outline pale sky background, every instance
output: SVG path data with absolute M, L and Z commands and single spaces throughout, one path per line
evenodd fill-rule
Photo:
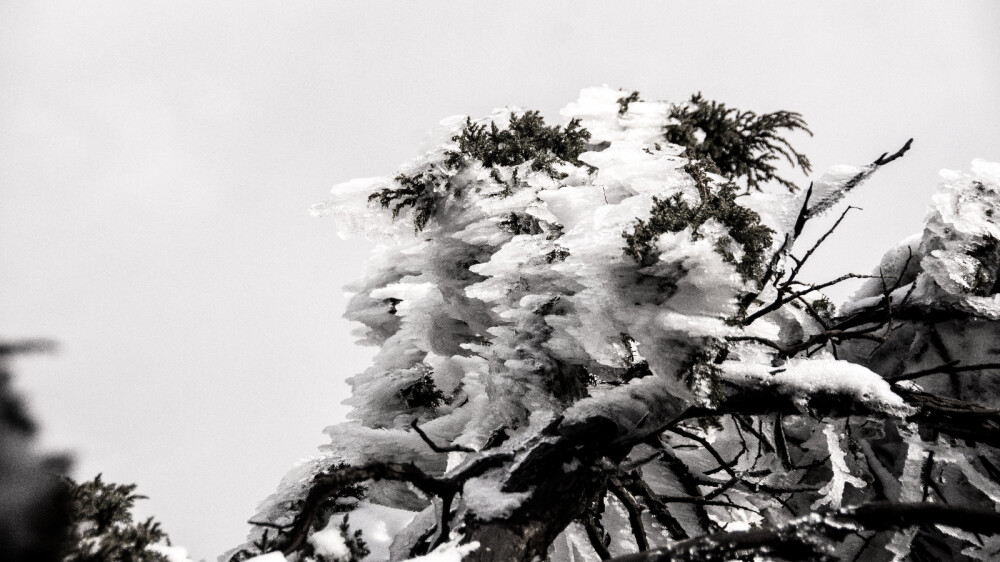
M 139 514 L 157 516 L 176 543 L 209 560 L 242 540 L 255 504 L 271 492 L 285 471 L 325 441 L 321 429 L 345 417 L 346 377 L 365 368 L 372 352 L 352 346 L 340 286 L 359 276 L 368 244 L 337 239 L 332 222 L 306 214 L 337 183 L 356 177 L 392 174 L 400 163 L 416 155 L 426 132 L 444 117 L 464 112 L 478 117 L 506 104 L 539 109 L 550 119 L 584 87 L 606 83 L 658 99 L 683 100 L 695 91 L 744 109 L 801 111 L 816 136 L 794 138 L 820 173 L 831 164 L 864 164 L 916 137 L 908 157 L 883 170 L 849 202 L 866 210 L 850 216 L 839 236 L 817 258 L 816 276 L 869 271 L 887 246 L 919 229 L 940 168 L 966 169 L 973 158 L 1000 161 L 1000 3 L 994 2 L 702 2 L 261 2 L 233 1 L 54 2 L 5 0 L 0 12 L 0 337 L 51 337 L 62 345 L 57 355 L 19 359 L 17 386 L 27 395 L 43 429 L 40 442 L 48 450 L 74 452 L 76 477 L 135 482 L 150 499 L 140 504 Z

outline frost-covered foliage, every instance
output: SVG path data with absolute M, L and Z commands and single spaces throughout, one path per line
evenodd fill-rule
M 775 131 L 807 130 L 799 114 L 780 112 L 758 116 L 696 97 L 687 105 L 653 101 L 607 88 L 590 88 L 561 112 L 567 125 L 548 125 L 537 112 L 506 108 L 480 120 L 461 116 L 442 121 L 437 145 L 390 177 L 356 180 L 337 186 L 315 213 L 336 218 L 342 236 L 365 235 L 380 241 L 352 295 L 345 317 L 359 323 L 361 343 L 380 347 L 371 367 L 351 379 L 352 422 L 329 427 L 323 454 L 296 467 L 258 510 L 248 543 L 222 558 L 236 560 L 280 549 L 291 560 L 533 560 L 596 560 L 660 547 L 692 560 L 794 553 L 806 559 L 985 556 L 995 545 L 976 536 L 999 503 L 997 389 L 991 384 L 998 308 L 1000 174 L 997 165 L 975 162 L 972 175 L 948 174 L 923 236 L 890 253 L 857 296 L 839 309 L 821 294 L 827 283 L 805 283 L 798 274 L 815 249 L 797 242 L 804 222 L 835 205 L 849 191 L 908 149 L 861 167 L 839 169 L 799 194 L 769 163 L 780 155 L 807 171 L 809 162 Z M 980 518 L 952 518 L 947 530 L 913 526 L 956 511 L 925 508 L 936 501 L 981 510 Z M 369 553 L 349 547 L 356 537 Z
M 504 195 L 519 187 L 518 166 L 527 163 L 532 172 L 543 172 L 551 177 L 560 178 L 565 176 L 555 168 L 561 162 L 581 163 L 576 159 L 586 148 L 589 133 L 580 127 L 579 120 L 571 120 L 564 130 L 561 126 L 546 126 L 539 112 L 528 111 L 521 114 L 511 114 L 506 127 L 500 129 L 495 122 L 475 123 L 468 117 L 464 127 L 450 139 L 458 146 L 445 152 L 443 160 L 414 174 L 401 173 L 394 178 L 395 185 L 370 194 L 369 201 L 377 200 L 383 208 L 391 208 L 393 217 L 397 218 L 403 209 L 410 208 L 415 231 L 422 230 L 434 213 L 442 195 L 452 189 L 460 196 L 463 185 L 451 181 L 452 174 L 474 162 L 489 170 L 491 178 L 506 185 Z M 511 177 L 505 181 L 499 170 L 504 167 L 511 169 Z
M 632 231 L 624 233 L 629 253 L 640 263 L 653 261 L 652 243 L 663 233 L 679 231 L 690 228 L 693 236 L 697 236 L 699 227 L 710 220 L 720 223 L 726 227 L 728 235 L 718 240 L 716 249 L 728 262 L 735 263 L 737 271 L 747 279 L 758 279 L 764 267 L 764 254 L 771 246 L 773 230 L 760 223 L 760 215 L 736 202 L 737 186 L 730 182 L 714 186 L 705 171 L 704 162 L 696 162 L 688 165 L 685 169 L 695 181 L 699 192 L 699 203 L 695 206 L 688 205 L 679 192 L 666 199 L 654 198 L 649 221 L 638 220 Z M 737 262 L 735 256 L 738 252 L 743 257 Z

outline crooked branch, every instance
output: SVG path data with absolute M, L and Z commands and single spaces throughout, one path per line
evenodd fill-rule
M 291 554 L 302 547 L 307 537 L 309 530 L 316 518 L 324 502 L 344 486 L 370 480 L 389 480 L 409 483 L 426 494 L 441 498 L 445 507 L 450 506 L 452 498 L 460 492 L 465 481 L 480 476 L 487 471 L 511 460 L 513 456 L 509 454 L 495 454 L 478 458 L 466 464 L 452 476 L 444 477 L 430 476 L 412 463 L 377 462 L 359 466 L 350 466 L 334 470 L 317 478 L 313 483 L 306 498 L 302 509 L 294 521 L 285 546 L 281 551 L 285 555 Z M 448 510 L 443 510 L 439 529 L 448 529 Z
M 438 453 L 459 452 L 471 453 L 475 451 L 471 448 L 455 444 L 443 447 L 438 445 L 420 428 L 416 419 L 411 422 L 411 426 L 422 439 L 433 451 Z
M 391 480 L 408 482 L 428 495 L 441 496 L 452 496 L 460 490 L 459 485 L 455 482 L 430 476 L 411 463 L 374 463 L 361 466 L 341 468 L 319 477 L 314 482 L 307 496 L 303 507 L 295 520 L 286 545 L 282 550 L 282 554 L 289 555 L 303 546 L 309 530 L 324 501 L 344 486 L 369 480 Z

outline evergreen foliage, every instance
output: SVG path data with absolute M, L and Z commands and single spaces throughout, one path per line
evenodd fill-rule
M 542 230 L 537 219 L 525 213 L 518 213 L 512 212 L 497 224 L 514 235 L 529 234 L 540 234 Z
M 619 106 L 618 115 L 623 116 L 627 113 L 629 107 L 632 102 L 636 102 L 640 100 L 639 93 L 638 91 L 633 91 L 628 96 L 624 96 L 618 99 L 617 102 Z
M 566 177 L 554 168 L 559 161 L 582 165 L 578 158 L 586 149 L 590 134 L 586 129 L 582 128 L 578 119 L 571 120 L 564 129 L 561 125 L 547 126 L 539 111 L 530 110 L 520 115 L 511 115 L 508 127 L 502 130 L 494 122 L 489 125 L 475 123 L 468 117 L 463 131 L 453 138 L 459 145 L 459 151 L 449 151 L 447 163 L 453 168 L 459 168 L 472 159 L 480 161 L 485 167 L 492 168 L 499 166 L 515 166 L 531 161 L 531 170 L 543 172 L 554 178 Z
M 437 408 L 446 397 L 435 385 L 432 378 L 429 374 L 425 374 L 412 384 L 402 389 L 400 392 L 401 397 L 409 408 Z
M 400 186 L 395 189 L 385 188 L 369 196 L 369 201 L 377 200 L 383 208 L 391 208 L 393 219 L 397 218 L 401 211 L 409 207 L 413 209 L 413 218 L 416 232 L 424 229 L 428 221 L 433 215 L 437 204 L 437 200 L 433 192 L 433 182 L 437 179 L 429 174 L 419 173 L 411 176 L 404 174 L 397 175 L 393 180 Z
M 715 248 L 727 262 L 735 264 L 738 272 L 746 279 L 756 279 L 761 273 L 766 254 L 771 245 L 773 231 L 761 223 L 760 217 L 756 212 L 738 204 L 736 200 L 738 187 L 732 182 L 717 184 L 711 181 L 702 162 L 693 162 L 685 168 L 695 181 L 701 201 L 697 207 L 691 207 L 678 192 L 666 198 L 655 198 L 649 221 L 637 220 L 633 231 L 623 233 L 626 243 L 626 251 L 639 262 L 645 265 L 652 263 L 655 239 L 664 232 L 678 232 L 688 227 L 692 227 L 692 236 L 697 239 L 699 235 L 698 228 L 712 218 L 728 228 L 728 237 L 719 240 Z M 730 247 L 729 241 L 739 244 L 743 255 L 738 259 Z
M 349 523 L 349 515 L 345 515 L 338 528 L 350 553 L 349 558 L 345 559 L 339 557 L 335 559 L 329 556 L 318 554 L 313 551 L 312 556 L 316 562 L 360 562 L 366 558 L 370 553 L 368 546 L 362 537 L 362 531 L 359 529 L 352 530 Z
M 68 562 L 167 562 L 166 557 L 157 552 L 149 550 L 149 547 L 167 539 L 166 533 L 161 530 L 160 524 L 151 517 L 140 523 L 133 522 L 132 510 L 136 501 L 147 497 L 134 493 L 137 486 L 133 484 L 117 484 L 104 482 L 99 473 L 93 480 L 77 483 L 67 477 L 71 510 L 71 521 L 70 534 L 63 561 Z
M 1000 277 L 996 263 L 1000 257 L 1000 240 L 988 234 L 967 253 L 978 263 L 972 285 L 974 293 L 981 296 L 986 296 L 1000 292 Z
M 812 312 L 816 314 L 817 319 L 827 324 L 831 323 L 836 313 L 836 306 L 828 297 L 822 296 L 813 300 L 809 305 Z
M 562 247 L 556 245 L 556 248 L 547 253 L 545 257 L 545 261 L 550 264 L 558 262 L 563 261 L 569 256 L 569 251 Z
M 454 172 L 477 161 L 491 170 L 491 176 L 499 183 L 503 183 L 496 167 L 513 167 L 530 162 L 531 171 L 542 172 L 557 179 L 565 176 L 555 168 L 560 162 L 583 166 L 578 158 L 586 149 L 590 134 L 577 119 L 571 120 L 565 128 L 559 125 L 547 126 L 539 111 L 527 111 L 520 115 L 512 114 L 507 128 L 500 128 L 495 124 L 475 123 L 469 117 L 461 132 L 451 139 L 458 144 L 458 149 L 445 152 L 445 172 Z M 387 187 L 369 195 L 369 201 L 377 201 L 383 208 L 390 209 L 394 219 L 406 208 L 412 208 L 414 227 L 418 232 L 424 229 L 440 203 L 442 195 L 435 188 L 440 187 L 446 192 L 452 188 L 447 174 L 422 172 L 411 175 L 400 174 L 393 178 L 398 187 Z M 504 194 L 508 195 L 518 186 L 518 173 L 516 168 Z
M 791 191 L 798 189 L 794 183 L 776 174 L 777 168 L 772 162 L 784 158 L 792 167 L 797 166 L 805 173 L 811 172 L 811 164 L 805 155 L 795 150 L 778 131 L 784 130 L 790 132 L 800 130 L 812 134 L 799 112 L 779 111 L 758 115 L 751 111 L 741 111 L 718 102 L 704 99 L 699 92 L 691 97 L 690 104 L 674 106 L 670 115 L 674 122 L 666 126 L 665 137 L 668 142 L 687 147 L 689 157 L 703 161 L 710 165 L 709 169 L 731 180 L 744 179 L 748 190 L 761 190 L 762 185 L 774 180 Z

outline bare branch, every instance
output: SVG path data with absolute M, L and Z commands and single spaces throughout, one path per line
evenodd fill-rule
M 441 529 L 447 529 L 448 524 L 446 519 L 452 498 L 460 491 L 465 481 L 482 475 L 487 471 L 513 459 L 513 455 L 508 453 L 481 456 L 467 463 L 451 476 L 444 478 L 430 476 L 411 463 L 372 463 L 361 466 L 350 466 L 334 470 L 319 477 L 313 482 L 302 509 L 294 521 L 288 537 L 288 542 L 282 551 L 285 555 L 290 554 L 302 547 L 308 532 L 324 501 L 344 486 L 368 480 L 390 480 L 410 483 L 424 493 L 442 498 L 444 508 L 442 514 Z M 445 541 L 448 533 L 444 533 Z
M 649 549 L 649 545 L 641 515 L 642 510 L 635 498 L 622 484 L 615 476 L 608 479 L 608 488 L 623 504 L 628 514 L 630 524 L 639 550 L 641 551 Z
M 807 261 L 822 244 L 839 226 L 846 216 L 849 211 L 853 209 L 861 210 L 859 207 L 851 206 L 847 206 L 842 213 L 832 226 L 822 235 L 804 255 L 801 259 L 796 259 L 796 265 L 783 285 L 786 287 L 790 285 Z
M 626 488 L 635 495 L 641 497 L 655 519 L 666 528 L 669 533 L 676 539 L 684 539 L 690 537 L 676 518 L 672 515 L 666 505 L 641 477 L 637 476 L 627 479 L 624 483 Z
M 881 167 L 903 156 L 909 149 L 912 145 L 913 139 L 911 138 L 896 152 L 891 155 L 884 153 L 873 162 L 846 182 L 836 193 L 836 195 L 827 198 L 821 201 L 808 210 L 808 219 L 823 213 L 834 205 L 848 192 L 852 190 L 870 177 Z
M 666 430 L 681 436 L 695 441 L 702 445 L 718 462 L 720 466 L 732 477 L 737 477 L 736 473 L 731 467 L 731 463 L 726 461 L 708 441 L 702 437 L 678 427 L 672 427 Z
M 880 166 L 887 164 L 903 156 L 910 148 L 914 139 L 910 138 L 898 151 L 887 157 L 887 153 L 883 153 L 874 163 L 875 165 Z
M 443 447 L 439 446 L 435 443 L 429 437 L 418 425 L 418 422 L 415 418 L 411 423 L 411 427 L 415 430 L 422 439 L 433 451 L 438 453 L 459 452 L 464 452 L 468 453 L 477 452 L 472 449 L 461 445 L 455 445 L 455 444 Z
M 582 519 L 590 543 L 601 560 L 609 560 L 611 556 L 608 546 L 605 542 L 609 537 L 601 526 L 597 515 L 592 510 L 588 510 Z
M 904 418 L 912 422 L 948 435 L 993 446 L 1000 447 L 1000 410 L 988 409 L 971 403 L 893 385 L 892 389 L 916 412 Z M 684 412 L 684 419 L 724 416 L 732 414 L 749 415 L 772 415 L 778 413 L 789 415 L 802 415 L 801 405 L 795 403 L 791 397 L 783 394 L 766 385 L 750 387 L 733 385 L 715 407 L 690 408 Z M 859 415 L 875 418 L 892 418 L 896 417 L 871 404 L 843 397 L 818 395 L 809 400 L 808 406 L 813 415 L 840 417 Z
M 813 183 L 811 182 L 805 194 L 802 205 L 798 214 L 794 227 L 792 237 L 793 239 L 798 237 L 801 233 L 809 217 L 808 207 L 813 190 Z
M 790 235 L 786 234 L 783 243 L 774 253 L 771 257 L 760 281 L 758 290 L 749 292 L 742 297 L 740 301 L 740 314 L 743 314 L 756 299 L 764 288 L 774 275 L 782 256 L 788 253 L 793 239 Z
M 645 457 L 632 461 L 625 462 L 620 465 L 620 471 L 624 473 L 628 473 L 660 458 L 664 455 L 662 451 L 658 451 Z
M 872 335 L 871 332 L 882 329 L 884 324 L 863 329 L 855 330 L 840 330 L 832 329 L 821 332 L 793 345 L 784 348 L 776 342 L 764 338 L 753 336 L 731 336 L 726 338 L 727 341 L 749 341 L 761 344 L 776 350 L 778 358 L 789 358 L 816 345 L 822 346 L 831 340 L 841 341 L 855 339 L 862 339 L 880 342 L 884 342 L 885 336 Z
M 449 522 L 450 518 L 451 506 L 454 496 L 452 495 L 443 495 L 441 498 L 441 512 L 437 531 L 436 532 L 437 537 L 430 546 L 429 550 L 433 550 L 441 544 L 450 539 L 450 526 Z
M 857 274 L 846 274 L 824 283 L 808 285 L 806 290 L 794 292 L 783 298 L 780 294 L 772 303 L 756 311 L 756 312 L 742 320 L 741 325 L 746 326 L 752 324 L 754 321 L 767 314 L 774 311 L 788 303 L 798 298 L 819 290 L 842 282 L 851 279 L 859 279 L 878 278 L 878 276 Z
M 293 527 L 293 524 L 286 524 L 282 525 L 269 522 L 250 520 L 246 522 L 251 525 L 282 530 Z
M 961 362 L 960 360 L 954 360 L 938 366 L 922 370 L 904 374 L 893 377 L 886 377 L 887 380 L 893 383 L 919 378 L 930 375 L 942 373 L 953 374 L 978 371 L 1000 369 L 1000 363 L 987 363 L 958 366 Z

